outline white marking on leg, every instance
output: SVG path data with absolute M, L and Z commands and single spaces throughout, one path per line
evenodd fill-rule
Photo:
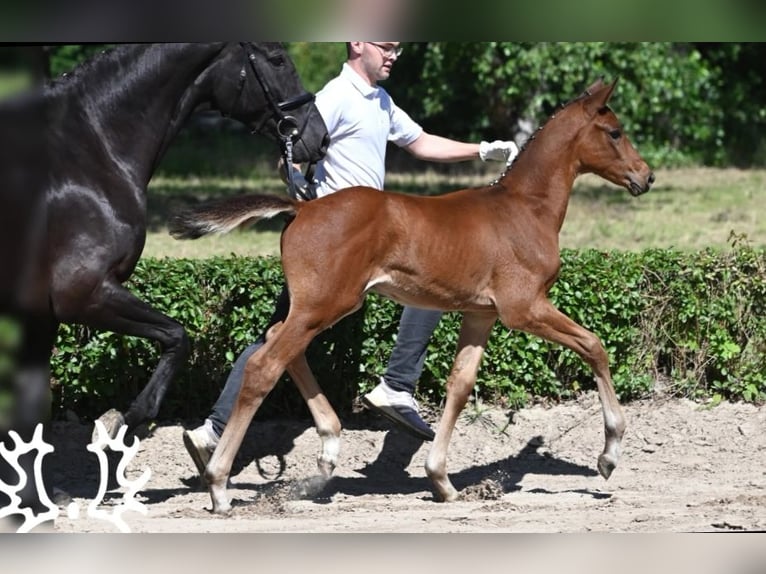
M 323 459 L 336 465 L 339 456 L 340 448 L 340 438 L 336 436 L 325 436 L 323 439 Z

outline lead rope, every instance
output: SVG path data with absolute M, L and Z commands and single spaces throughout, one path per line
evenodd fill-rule
M 295 183 L 293 172 L 293 154 L 292 156 L 293 143 L 290 135 L 283 135 L 285 168 L 287 176 L 287 183 L 288 193 L 294 197 L 299 197 L 305 201 L 309 201 L 316 198 L 316 195 L 311 188 L 310 175 L 307 178 L 309 189 L 305 190 Z
M 308 201 L 313 198 L 306 194 L 302 188 L 296 184 L 293 175 L 293 156 L 292 151 L 293 147 L 293 143 L 290 135 L 283 135 L 285 168 L 287 176 L 287 185 L 289 194 L 295 197 L 297 196 L 301 198 L 305 201 Z

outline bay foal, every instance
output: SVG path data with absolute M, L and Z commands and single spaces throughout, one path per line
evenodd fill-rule
M 613 388 L 606 351 L 598 338 L 554 308 L 546 296 L 560 270 L 559 236 L 576 176 L 591 171 L 636 196 L 649 190 L 655 176 L 625 135 L 615 114 L 607 105 L 615 85 L 599 81 L 549 119 L 499 180 L 484 187 L 466 189 L 436 197 L 417 197 L 356 186 L 308 203 L 263 194 L 232 198 L 177 215 L 170 230 L 178 238 L 191 238 L 214 232 L 227 232 L 242 224 L 281 213 L 295 215 L 282 234 L 281 255 L 292 304 L 287 319 L 273 328 L 267 343 L 247 361 L 244 383 L 227 427 L 205 472 L 215 513 L 226 513 L 230 508 L 225 490 L 232 463 L 253 415 L 286 368 L 309 405 L 324 448 L 318 458 L 320 470 L 329 477 L 338 459 L 340 423 L 305 361 L 304 349 L 317 334 L 360 307 L 366 292 L 373 291 L 407 305 L 464 312 L 455 362 L 448 380 L 446 404 L 425 467 L 440 500 L 451 501 L 459 497 L 446 471 L 448 444 L 457 419 L 471 393 L 490 330 L 498 318 L 508 329 L 518 329 L 572 349 L 594 370 L 604 420 L 605 447 L 598 459 L 598 471 L 607 479 L 618 462 L 626 422 Z

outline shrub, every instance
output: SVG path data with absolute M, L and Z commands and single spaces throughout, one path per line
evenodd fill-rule
M 649 250 L 637 253 L 563 250 L 561 275 L 549 294 L 555 306 L 600 337 L 609 355 L 615 387 L 622 401 L 644 396 L 653 391 L 656 380 L 664 380 L 672 393 L 686 397 L 759 401 L 766 399 L 766 308 L 766 262 L 763 251 L 737 244 L 730 251 L 689 253 L 671 250 Z M 257 337 L 268 321 L 283 281 L 279 259 L 234 257 L 203 260 L 143 259 L 128 285 L 142 299 L 186 325 L 192 342 L 191 356 L 169 391 L 160 416 L 189 418 L 205 416 L 213 404 L 238 353 Z M 144 387 L 159 358 L 158 348 L 146 340 L 92 331 L 81 326 L 63 325 L 51 365 L 57 409 L 72 409 L 83 417 L 94 417 L 110 406 L 125 406 Z M 484 400 L 507 406 L 521 406 L 531 398 L 566 399 L 594 386 L 592 372 L 574 352 L 525 333 L 510 332 L 498 323 L 492 333 L 477 382 L 476 395 Z M 391 301 L 371 294 L 362 309 L 319 336 L 308 349 L 308 360 L 326 394 L 339 412 L 350 409 L 355 396 L 370 389 L 384 370 L 396 337 L 400 307 Z M 434 334 L 417 392 L 432 404 L 441 401 L 457 343 L 460 314 L 447 313 Z M 278 384 L 259 412 L 264 416 L 307 411 L 293 384 Z

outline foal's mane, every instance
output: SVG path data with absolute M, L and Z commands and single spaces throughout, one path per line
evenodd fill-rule
M 587 90 L 570 100 L 558 106 L 556 110 L 549 116 L 523 144 L 520 149 L 517 158 L 526 150 L 528 146 L 545 127 L 555 118 L 557 114 L 561 112 L 568 107 L 590 95 L 591 94 Z M 515 158 L 513 163 L 515 163 Z
M 555 118 L 557 114 L 561 112 L 568 107 L 590 95 L 590 91 L 586 90 L 584 92 L 564 103 L 559 105 L 555 111 L 526 139 L 519 149 L 519 152 L 512 162 L 507 167 L 501 176 L 487 185 L 491 187 L 497 185 L 501 179 L 507 175 L 512 169 L 521 155 L 526 151 L 528 147 L 536 138 L 539 133 Z

